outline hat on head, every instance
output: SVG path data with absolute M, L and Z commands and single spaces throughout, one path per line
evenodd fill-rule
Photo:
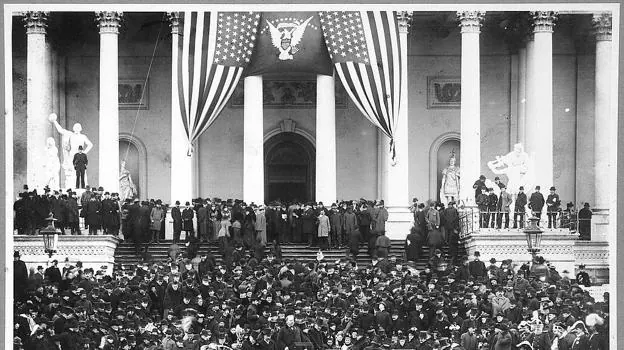
M 490 264 L 491 263 L 493 264 L 497 262 L 495 258 L 491 258 L 490 260 Z
M 557 189 L 553 186 L 551 186 L 550 189 L 550 191 L 554 191 Z
M 19 257 L 17 258 L 21 257 L 21 255 L 19 251 L 14 251 L 14 257 Z
M 588 331 L 584 323 L 584 322 L 579 320 L 574 323 L 570 329 L 570 331 L 576 330 L 580 330 L 586 333 L 588 333 Z
M 178 200 L 176 200 L 175 203 L 175 205 L 180 205 L 180 201 Z
M 483 175 L 480 175 L 479 179 L 481 180 L 485 180 L 487 178 Z
M 520 186 L 519 189 L 520 190 L 524 190 L 524 186 Z
M 474 256 L 479 257 L 480 256 L 480 252 L 479 251 L 475 251 L 474 254 Z
M 496 180 L 500 180 L 500 177 L 497 176 L 493 179 Z
M 83 146 L 81 145 L 79 145 L 78 148 L 79 150 L 83 150 Z

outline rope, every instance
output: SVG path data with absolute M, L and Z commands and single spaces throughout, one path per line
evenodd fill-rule
M 152 55 L 145 80 L 144 81 L 144 87 L 141 92 L 141 96 L 139 101 L 139 105 L 137 108 L 133 124 L 130 135 L 132 139 L 133 138 L 140 111 L 140 106 L 143 100 L 146 88 L 147 88 L 147 82 L 149 78 L 158 46 L 162 32 L 164 22 L 166 14 L 163 14 L 163 19 L 162 17 L 161 23 L 154 47 Z M 127 147 L 125 155 L 123 159 L 124 163 L 126 161 L 129 153 L 130 147 Z

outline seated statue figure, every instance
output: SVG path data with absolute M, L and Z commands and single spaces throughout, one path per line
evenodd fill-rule
M 488 162 L 487 165 L 494 174 L 501 175 L 506 175 L 508 179 L 507 188 L 509 192 L 513 195 L 517 194 L 520 186 L 524 186 L 525 189 L 530 188 L 530 173 L 531 169 L 530 164 L 530 156 L 525 152 L 521 143 L 516 143 L 513 151 L 504 156 L 497 156 L 496 160 Z

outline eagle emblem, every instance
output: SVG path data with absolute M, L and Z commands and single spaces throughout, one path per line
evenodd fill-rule
M 310 17 L 301 24 L 295 23 L 280 23 L 276 26 L 266 19 L 266 21 L 269 27 L 273 46 L 279 50 L 279 54 L 278 58 L 281 60 L 292 60 L 294 54 L 299 51 L 298 45 L 300 42 L 307 26 L 313 17 Z

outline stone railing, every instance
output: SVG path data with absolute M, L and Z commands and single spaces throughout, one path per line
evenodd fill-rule
M 30 236 L 22 235 L 13 235 L 14 246 L 14 250 L 20 251 L 23 260 L 29 269 L 32 267 L 36 268 L 39 265 L 46 267 L 48 263 L 55 259 L 59 261 L 59 267 L 62 267 L 66 258 L 69 258 L 70 264 L 75 265 L 78 261 L 82 262 L 84 268 L 90 267 L 97 271 L 102 266 L 107 266 L 107 273 L 111 274 L 114 263 L 114 256 L 115 250 L 119 242 L 118 238 L 108 235 L 96 235 L 92 236 L 74 235 L 58 235 L 57 252 L 50 258 L 45 251 L 43 240 L 43 236 L 39 235 Z

